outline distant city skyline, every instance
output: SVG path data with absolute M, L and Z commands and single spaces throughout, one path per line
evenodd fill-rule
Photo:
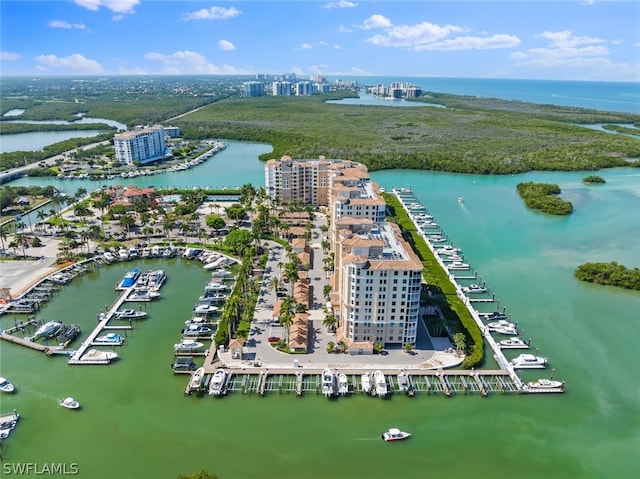
M 242 75 L 294 73 L 301 78 L 321 74 L 328 77 L 369 76 L 402 76 L 614 81 L 640 82 L 640 2 L 632 1 L 445 1 L 271 1 L 73 0 L 61 1 L 1 0 L 0 5 L 0 76 L 170 75 Z

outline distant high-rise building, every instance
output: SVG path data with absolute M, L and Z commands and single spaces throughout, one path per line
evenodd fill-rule
M 272 83 L 272 94 L 275 96 L 292 96 L 292 84 L 287 81 L 277 81 Z
M 263 83 L 256 81 L 250 81 L 242 83 L 243 93 L 243 97 L 258 97 L 263 95 Z
M 162 126 L 157 125 L 149 127 L 142 127 L 114 135 L 115 159 L 122 164 L 130 165 L 136 163 L 144 164 L 162 159 L 169 151 L 166 146 L 165 139 L 166 132 Z
M 310 81 L 299 81 L 296 85 L 296 95 L 301 96 L 305 96 L 312 95 L 313 93 L 313 83 Z

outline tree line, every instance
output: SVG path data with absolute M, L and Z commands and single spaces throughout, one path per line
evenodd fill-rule
M 557 196 L 561 193 L 560 187 L 555 184 L 526 182 L 517 184 L 517 189 L 518 193 L 525 203 L 528 208 L 540 211 L 544 213 L 555 215 L 567 215 L 573 212 L 573 206 L 571 202 L 562 199 Z
M 632 290 L 640 290 L 640 269 L 636 268 L 632 269 L 614 262 L 597 262 L 593 263 L 585 263 L 577 267 L 573 274 L 578 280 L 604 285 L 609 285 Z

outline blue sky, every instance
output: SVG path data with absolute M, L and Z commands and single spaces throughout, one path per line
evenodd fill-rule
M 628 81 L 640 81 L 640 2 L 634 1 L 438 1 L 291 1 L 51 0 L 1 0 L 0 5 L 0 75 L 252 74 L 261 73 L 294 73 L 303 77 L 321 73 L 330 77 L 358 75 Z

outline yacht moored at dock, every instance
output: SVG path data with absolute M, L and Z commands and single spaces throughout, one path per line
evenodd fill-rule
M 382 398 L 386 397 L 388 392 L 386 380 L 385 375 L 379 370 L 374 371 L 374 383 L 376 394 L 376 396 Z
M 472 284 L 468 286 L 461 287 L 462 292 L 466 294 L 479 294 L 487 292 L 486 288 L 477 284 Z
M 211 395 L 218 396 L 222 395 L 226 382 L 227 378 L 227 374 L 225 370 L 221 369 L 217 369 L 212 376 L 209 388 L 209 394 Z
M 529 349 L 530 345 L 518 337 L 512 337 L 512 338 L 501 340 L 498 344 L 500 348 L 505 349 Z
M 371 392 L 371 384 L 369 372 L 361 375 L 361 385 L 362 391 L 366 394 L 370 394 Z
M 547 363 L 547 359 L 543 357 L 536 356 L 532 354 L 526 354 L 521 354 L 512 360 L 511 363 L 514 369 L 521 369 L 528 368 L 541 369 L 545 368 Z
M 33 336 L 25 339 L 32 341 L 42 338 L 50 338 L 56 335 L 58 332 L 64 325 L 61 321 L 48 321 L 40 326 L 35 332 Z
M 123 291 L 134 286 L 139 277 L 141 273 L 139 269 L 135 268 L 133 270 L 126 272 L 122 279 L 116 286 L 115 290 Z
M 144 318 L 148 316 L 148 312 L 138 310 L 130 309 L 125 309 L 114 312 L 115 319 L 126 319 L 124 320 L 133 319 L 140 319 Z
M 564 381 L 560 381 L 547 379 L 538 379 L 538 380 L 526 383 L 523 387 L 523 390 L 527 391 L 528 390 L 539 390 L 564 389 Z
M 340 395 L 345 395 L 349 393 L 348 380 L 346 374 L 342 373 L 338 373 L 338 391 Z
M 336 378 L 334 373 L 329 368 L 325 368 L 322 372 L 322 383 L 321 387 L 322 393 L 325 397 L 329 398 L 335 396 L 336 392 Z

